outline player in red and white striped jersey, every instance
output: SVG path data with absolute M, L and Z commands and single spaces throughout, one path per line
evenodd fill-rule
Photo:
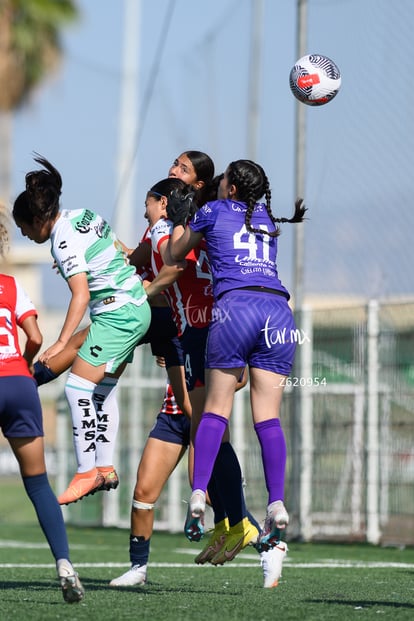
M 61 509 L 50 485 L 47 476 L 44 451 L 42 411 L 36 384 L 31 373 L 34 358 L 42 345 L 42 336 L 37 323 L 37 311 L 28 296 L 14 277 L 0 273 L 0 429 L 7 440 L 18 462 L 22 479 L 26 492 L 34 507 L 40 524 L 56 562 L 57 571 L 65 601 L 70 603 L 80 601 L 84 595 L 84 590 L 70 561 L 67 535 Z M 5 210 L 0 204 L 0 260 L 5 253 L 8 243 L 8 224 Z M 19 329 L 23 330 L 26 339 L 23 353 L 19 344 Z

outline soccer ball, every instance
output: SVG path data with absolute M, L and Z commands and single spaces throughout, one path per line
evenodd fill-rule
M 329 58 L 325 56 L 316 54 L 312 54 L 301 57 L 295 64 L 291 70 L 289 78 L 290 88 L 294 96 L 302 103 L 312 106 L 320 106 L 325 104 L 332 100 L 338 92 L 341 86 L 341 74 L 336 64 Z

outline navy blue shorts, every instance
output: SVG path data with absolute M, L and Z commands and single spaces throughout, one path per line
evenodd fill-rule
M 184 365 L 187 390 L 190 391 L 197 387 L 205 385 L 205 355 L 207 338 L 209 327 L 198 328 L 187 326 L 180 338 L 181 343 L 184 355 Z
M 173 366 L 184 366 L 184 354 L 182 346 L 180 340 L 178 336 L 177 336 L 164 343 L 164 352 L 163 356 L 165 360 L 166 370 Z
M 184 362 L 182 351 L 177 334 L 177 329 L 172 317 L 172 312 L 170 307 L 157 307 L 151 307 L 151 322 L 148 331 L 138 345 L 145 344 L 150 344 L 153 356 L 160 356 L 165 358 L 166 366 L 167 369 L 172 366 L 182 366 Z
M 190 420 L 185 414 L 175 414 L 171 415 L 160 412 L 157 417 L 153 427 L 149 433 L 149 437 L 155 438 L 165 442 L 173 443 L 188 447 L 190 439 Z
M 34 379 L 26 376 L 6 376 L 0 378 L 0 428 L 2 429 L 3 435 L 7 438 L 19 437 L 23 438 L 40 437 L 44 436 L 41 404 L 38 393 L 37 386 Z
M 299 336 L 295 326 L 293 314 L 285 297 L 275 294 L 249 290 L 233 290 L 226 293 L 214 303 L 206 348 L 206 368 L 242 368 L 246 366 L 266 370 L 283 375 L 289 375 L 292 368 L 296 346 Z

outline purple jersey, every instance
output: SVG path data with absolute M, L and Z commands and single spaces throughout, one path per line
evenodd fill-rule
M 245 203 L 226 199 L 207 203 L 195 214 L 189 225 L 194 232 L 202 233 L 206 241 L 208 254 L 213 276 L 213 292 L 216 300 L 225 292 L 230 290 L 253 286 L 269 288 L 283 292 L 289 300 L 289 295 L 278 276 L 276 263 L 277 251 L 277 237 L 248 232 L 245 223 L 245 216 L 247 208 Z M 252 216 L 251 223 L 253 227 L 269 231 L 274 231 L 276 227 L 269 217 L 264 204 L 257 202 Z

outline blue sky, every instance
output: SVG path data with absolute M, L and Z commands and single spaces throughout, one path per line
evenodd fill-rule
M 320 108 L 306 108 L 306 200 L 309 218 L 305 225 L 305 294 L 387 296 L 413 293 L 412 267 L 414 260 L 412 237 L 414 215 L 411 206 L 414 147 L 413 114 L 414 75 L 411 67 L 414 8 L 413 0 L 308 0 L 307 52 L 326 54 L 335 60 L 342 73 L 342 90 L 332 102 Z M 248 116 L 252 3 L 248 0 L 142 0 L 139 46 L 139 71 L 135 77 L 139 132 L 134 138 L 134 215 L 123 240 L 131 246 L 138 242 L 145 227 L 143 205 L 147 188 L 166 175 L 171 161 L 184 149 L 199 149 L 211 154 L 220 173 L 231 160 L 253 156 L 248 151 L 249 121 Z M 13 197 L 23 189 L 24 173 L 33 168 L 32 151 L 37 151 L 52 161 L 63 175 L 62 206 L 66 208 L 90 207 L 114 222 L 119 193 L 119 150 L 121 91 L 123 79 L 124 0 L 95 0 L 78 0 L 81 20 L 67 30 L 63 39 L 65 56 L 59 72 L 44 83 L 28 105 L 15 114 L 13 134 Z M 259 112 L 256 159 L 264 166 L 271 183 L 274 214 L 290 215 L 295 197 L 294 154 L 296 104 L 288 85 L 289 72 L 296 59 L 296 0 L 263 0 L 263 30 L 260 65 L 257 69 Z M 286 287 L 292 288 L 293 225 L 285 225 L 280 239 L 279 272 Z

